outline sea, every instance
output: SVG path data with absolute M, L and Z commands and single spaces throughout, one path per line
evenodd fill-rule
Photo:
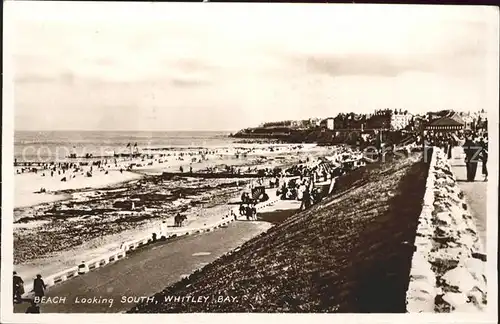
M 236 139 L 229 137 L 230 132 L 201 131 L 82 131 L 16 131 L 14 137 L 14 158 L 18 161 L 63 161 L 71 154 L 75 154 L 80 157 L 90 153 L 95 158 L 111 156 L 122 153 L 141 152 L 152 150 L 177 150 L 187 148 L 205 148 L 230 147 L 235 144 Z

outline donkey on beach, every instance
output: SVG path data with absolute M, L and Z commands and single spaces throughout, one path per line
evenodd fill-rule
M 183 223 L 187 218 L 187 216 L 183 215 L 177 214 L 174 219 L 174 226 L 177 227 L 181 227 Z

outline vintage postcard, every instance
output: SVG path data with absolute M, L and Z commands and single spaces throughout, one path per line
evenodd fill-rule
M 327 321 L 358 322 L 430 322 L 497 323 L 497 247 L 499 36 L 498 9 L 486 7 L 375 5 L 61 2 L 7 1 L 4 9 L 2 154 L 1 321 L 6 323 L 135 322 L 146 316 L 169 321 L 304 321 L 300 314 Z

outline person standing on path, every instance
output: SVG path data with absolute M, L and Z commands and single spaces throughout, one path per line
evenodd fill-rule
M 463 147 L 465 155 L 465 160 L 467 175 L 467 181 L 472 183 L 475 179 L 477 169 L 478 157 L 478 151 L 480 148 L 478 143 L 476 144 L 472 139 L 470 135 L 465 142 Z
M 40 274 L 37 274 L 33 284 L 33 289 L 36 297 L 43 297 L 45 294 L 46 286 Z
M 487 181 L 488 175 L 487 165 L 488 157 L 488 142 L 481 138 L 479 143 L 481 147 L 481 151 L 480 156 L 482 163 L 482 172 L 484 179 L 484 181 Z
M 21 277 L 16 274 L 18 273 L 14 271 L 13 274 L 13 296 L 14 302 L 20 302 L 22 294 L 24 294 L 24 282 Z
M 257 220 L 257 212 L 256 205 L 254 204 L 252 204 L 251 211 L 251 217 L 253 220 Z
M 245 208 L 245 213 L 247 220 L 251 220 L 252 216 L 252 210 L 250 206 L 251 205 L 247 205 Z
M 448 160 L 452 159 L 452 152 L 453 148 L 456 144 L 451 134 L 447 134 L 447 158 Z

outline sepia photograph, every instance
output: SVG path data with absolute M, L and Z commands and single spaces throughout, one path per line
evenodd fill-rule
M 5 1 L 4 5 L 2 154 L 1 321 L 7 323 L 75 322 L 93 314 L 122 322 L 144 314 L 182 316 L 212 314 L 279 314 L 337 314 L 349 322 L 366 313 L 379 321 L 412 321 L 497 323 L 499 8 L 480 6 L 203 3 L 69 2 Z

